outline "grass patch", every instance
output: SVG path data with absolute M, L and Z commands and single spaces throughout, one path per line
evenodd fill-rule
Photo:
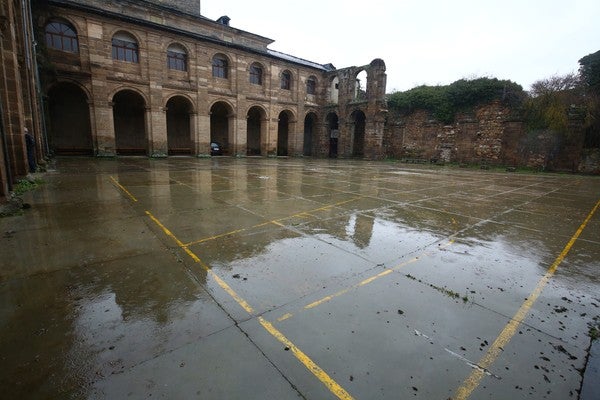
M 13 193 L 18 196 L 19 196 L 27 192 L 35 189 L 44 183 L 42 179 L 38 178 L 34 178 L 36 179 L 30 180 L 24 179 L 20 180 L 14 185 L 13 189 Z

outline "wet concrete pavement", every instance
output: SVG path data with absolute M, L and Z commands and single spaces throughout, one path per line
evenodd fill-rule
M 43 178 L 46 183 L 23 197 L 32 206 L 24 215 L 0 219 L 1 246 L 0 291 L 0 392 L 8 398 L 73 398 L 266 399 L 503 398 L 578 399 L 590 344 L 589 327 L 597 326 L 600 313 L 600 212 L 591 214 L 600 199 L 600 178 L 544 174 L 526 174 L 343 160 L 192 158 L 99 160 L 84 158 L 60 158 Z

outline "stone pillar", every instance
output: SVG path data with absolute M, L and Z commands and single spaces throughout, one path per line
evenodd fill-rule
M 244 115 L 240 118 L 234 118 L 236 127 L 235 132 L 234 138 L 235 142 L 234 144 L 235 154 L 238 157 L 247 155 L 247 115 Z
M 208 114 L 196 114 L 195 121 L 196 126 L 195 133 L 195 153 L 197 157 L 206 157 L 210 156 L 210 113 Z
M 114 122 L 114 117 L 113 102 L 108 102 L 101 104 L 97 100 L 93 104 L 93 111 L 94 116 L 92 120 L 95 121 L 95 126 L 91 126 L 95 134 L 96 142 L 97 146 L 95 155 L 99 157 L 111 157 L 116 156 Z
M 154 108 L 146 107 L 146 132 L 147 130 L 149 148 L 151 157 L 156 158 L 162 158 L 167 157 L 168 153 L 167 134 L 167 117 L 166 119 L 167 107 L 162 107 Z

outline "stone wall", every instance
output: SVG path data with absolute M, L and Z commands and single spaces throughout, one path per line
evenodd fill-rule
M 579 172 L 592 172 L 597 170 L 596 153 L 583 150 L 583 120 L 576 118 L 571 119 L 568 136 L 549 131 L 527 132 L 523 122 L 515 118 L 514 111 L 498 102 L 493 102 L 479 107 L 469 112 L 458 113 L 452 125 L 445 125 L 437 121 L 426 110 L 418 110 L 407 115 L 389 114 L 387 121 L 384 139 L 386 157 L 403 159 L 416 162 L 443 162 L 490 165 L 519 166 L 540 170 Z

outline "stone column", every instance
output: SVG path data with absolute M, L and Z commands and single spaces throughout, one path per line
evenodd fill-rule
M 166 117 L 167 109 L 166 107 L 161 107 L 153 108 L 147 107 L 145 115 L 146 125 L 146 130 L 148 137 L 150 156 L 154 158 L 162 158 L 167 157 L 168 153 L 167 134 L 167 121 Z
M 93 120 L 96 124 L 92 128 L 95 133 L 96 143 L 96 156 L 101 157 L 112 157 L 116 156 L 114 122 L 114 117 L 113 102 L 102 102 L 94 101 L 93 106 Z

